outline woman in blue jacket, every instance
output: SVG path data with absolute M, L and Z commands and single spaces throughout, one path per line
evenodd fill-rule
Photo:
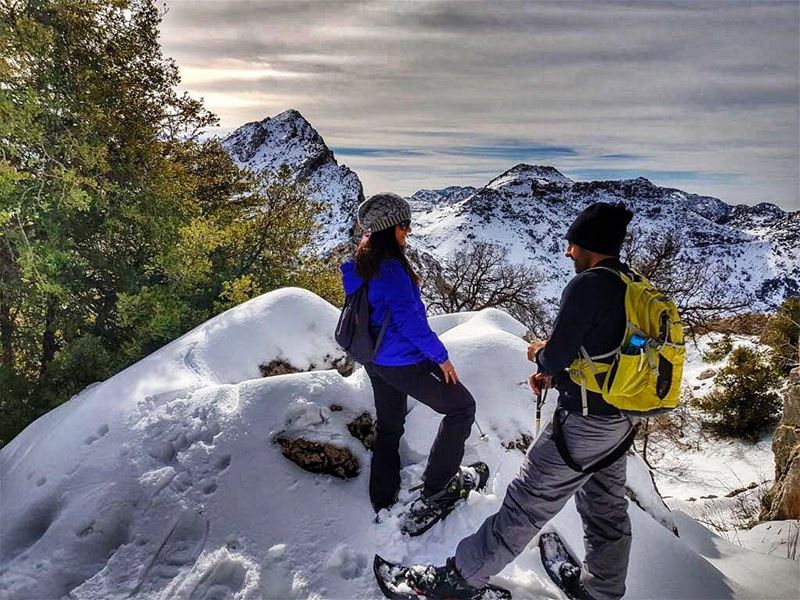
M 390 319 L 373 363 L 365 366 L 373 387 L 377 421 L 369 488 L 371 501 L 376 512 L 393 504 L 397 497 L 400 485 L 399 441 L 404 431 L 408 394 L 444 416 L 432 446 L 423 478 L 422 504 L 453 502 L 476 484 L 468 477 L 456 477 L 475 415 L 475 401 L 460 381 L 446 349 L 428 324 L 425 307 L 421 299 L 419 280 L 405 254 L 406 237 L 410 231 L 410 206 L 397 194 L 385 193 L 373 196 L 359 206 L 358 215 L 361 226 L 370 232 L 361 239 L 353 259 L 342 264 L 343 282 L 346 294 L 354 293 L 361 285 L 369 285 L 368 296 L 371 308 L 371 328 L 377 333 L 389 311 Z M 459 489 L 453 488 L 451 480 L 457 481 Z

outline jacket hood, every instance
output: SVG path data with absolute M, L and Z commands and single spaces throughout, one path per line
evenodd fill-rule
M 343 263 L 340 268 L 342 273 L 342 279 L 344 290 L 346 295 L 350 295 L 359 289 L 363 285 L 364 281 L 362 277 L 357 272 L 355 263 L 352 259 Z

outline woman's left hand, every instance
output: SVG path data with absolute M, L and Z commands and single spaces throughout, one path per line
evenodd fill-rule
M 446 382 L 454 384 L 458 383 L 458 377 L 455 369 L 451 361 L 449 359 L 443 363 L 439 365 L 443 373 Z

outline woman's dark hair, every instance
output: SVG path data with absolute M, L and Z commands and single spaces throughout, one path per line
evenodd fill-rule
M 378 275 L 381 263 L 387 259 L 393 258 L 399 261 L 414 283 L 419 287 L 420 279 L 414 271 L 403 249 L 397 242 L 393 226 L 370 234 L 362 239 L 355 252 L 355 260 L 357 273 L 367 281 Z

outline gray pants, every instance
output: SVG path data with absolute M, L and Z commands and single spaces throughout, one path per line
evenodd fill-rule
M 517 477 L 508 487 L 502 506 L 497 513 L 487 518 L 478 531 L 460 541 L 455 555 L 457 569 L 472 586 L 481 587 L 487 584 L 490 576 L 497 574 L 521 552 L 548 521 L 559 512 L 570 498 L 575 495 L 577 509 L 582 519 L 586 554 L 582 572 L 582 581 L 588 593 L 597 600 L 616 599 L 624 596 L 631 540 L 631 530 L 625 494 L 626 460 L 625 455 L 606 468 L 589 475 L 574 471 L 563 461 L 552 438 L 551 424 L 530 448 Z M 559 410 L 561 429 L 572 459 L 584 468 L 596 462 L 618 446 L 632 426 L 631 420 L 621 416 L 588 416 Z

